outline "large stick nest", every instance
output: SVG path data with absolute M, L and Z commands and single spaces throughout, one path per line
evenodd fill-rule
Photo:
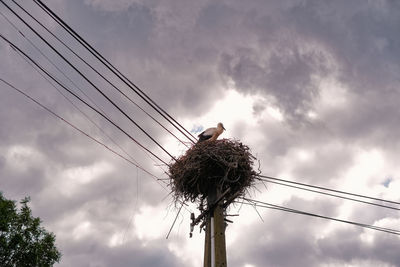
M 228 199 L 244 195 L 247 189 L 253 185 L 258 173 L 253 170 L 253 165 L 256 158 L 250 153 L 249 148 L 238 141 L 234 140 L 223 139 L 214 141 L 205 141 L 192 146 L 185 154 L 180 157 L 170 166 L 169 170 L 171 185 L 173 191 L 176 199 L 190 200 L 192 202 L 203 201 L 212 191 L 217 189 L 221 192 L 225 192 L 228 189 L 230 189 L 225 198 Z

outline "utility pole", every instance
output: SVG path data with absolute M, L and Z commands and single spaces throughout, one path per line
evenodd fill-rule
M 226 249 L 225 236 L 225 224 L 224 217 L 223 196 L 219 190 L 217 190 L 210 193 L 207 200 L 208 204 L 208 213 L 206 217 L 205 245 L 204 254 L 204 267 L 226 267 L 227 265 Z
M 204 256 L 204 267 L 211 267 L 211 216 L 207 215 L 205 221 L 206 219 L 205 237 Z

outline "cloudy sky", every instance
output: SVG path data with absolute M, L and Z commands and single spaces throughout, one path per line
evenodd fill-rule
M 260 161 L 263 174 L 400 202 L 400 168 L 398 164 L 400 120 L 400 2 L 387 0 L 331 1 L 303 0 L 194 1 L 180 0 L 54 0 L 44 2 L 162 107 L 194 134 L 221 121 L 227 130 L 222 137 L 238 139 L 249 146 L 252 152 Z M 0 189 L 8 199 L 18 200 L 30 195 L 34 215 L 41 218 L 45 227 L 56 234 L 58 247 L 63 255 L 58 267 L 77 266 L 202 266 L 204 236 L 196 227 L 193 239 L 189 239 L 189 219 L 193 206 L 182 210 L 168 240 L 166 236 L 178 210 L 164 184 L 120 158 L 0 82 Z M 226 230 L 229 267 L 286 266 L 400 266 L 400 237 L 341 223 L 266 209 L 257 209 L 238 205 L 229 211 L 240 214 Z M 84 131 L 122 154 L 121 147 L 143 167 L 160 178 L 166 178 L 164 165 L 144 152 L 114 127 L 68 95 L 74 106 L 7 44 L 0 41 L 0 77 L 24 91 Z M 82 96 L 82 91 L 124 129 L 168 163 L 171 159 L 101 96 L 10 12 L 3 4 L 0 10 L 28 39 L 23 38 L 1 15 L 0 33 L 10 39 L 44 66 L 55 76 Z M 400 230 L 400 212 L 305 192 L 272 184 L 257 184 L 257 189 L 250 191 L 251 198 L 323 215 Z M 85 66 L 9 0 L 5 0 L 92 81 L 115 101 L 172 154 L 179 157 L 186 148 Z M 54 33 L 155 117 L 159 116 L 83 49 L 32 1 L 16 0 Z M 70 80 L 66 78 L 27 41 L 35 44 Z

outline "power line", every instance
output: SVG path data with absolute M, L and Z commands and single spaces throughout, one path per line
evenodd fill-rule
M 285 207 L 269 203 L 251 199 L 247 198 L 241 198 L 249 203 L 244 203 L 244 204 L 251 205 L 257 207 L 266 208 L 284 211 L 287 212 L 299 214 L 307 216 L 315 217 L 323 219 L 335 221 L 353 225 L 378 231 L 384 232 L 397 235 L 400 235 L 400 230 L 391 229 L 382 227 L 375 226 L 367 224 L 352 221 L 334 218 L 333 217 L 325 216 L 313 213 L 302 211 L 295 209 Z
M 3 5 L 7 8 L 19 19 L 32 31 L 44 42 L 73 69 L 83 78 L 94 88 L 105 98 L 119 111 L 130 121 L 138 128 L 149 138 L 160 148 L 168 155 L 173 159 L 176 160 L 174 156 L 173 156 L 160 144 L 149 134 L 136 122 L 109 97 L 101 90 L 80 71 L 68 60 L 56 49 L 46 40 L 34 29 L 20 16 L 2 0 L 0 0 Z
M 380 198 L 373 197 L 349 192 L 332 189 L 326 187 L 311 185 L 309 184 L 292 181 L 264 175 L 258 175 L 261 179 L 262 180 L 266 181 L 271 180 L 273 180 L 285 182 L 298 185 L 314 188 L 333 192 L 338 193 L 349 195 L 362 198 L 373 200 L 380 201 L 393 204 L 400 205 L 400 202 L 393 201 Z M 266 178 L 264 179 L 261 178 Z
M 71 79 L 53 62 L 50 58 L 23 33 L 12 21 L 7 18 L 7 16 L 0 11 L 0 15 L 2 15 L 5 20 L 19 33 L 20 33 L 22 37 L 44 57 L 53 67 L 57 70 L 73 85 L 98 109 L 105 114 L 106 114 L 94 101 L 91 97 L 87 94 Z
M 296 186 L 288 184 L 278 182 L 270 180 L 264 180 L 270 183 L 276 184 L 284 186 L 298 189 L 307 191 L 321 194 L 339 198 L 347 200 L 349 200 L 362 203 L 376 206 L 400 211 L 400 208 L 398 208 L 390 206 L 380 204 L 366 201 L 361 200 L 348 197 L 346 197 L 334 194 L 328 193 L 321 191 L 314 190 Z
M 88 95 L 72 80 L 51 60 L 48 56 L 27 37 L 21 31 L 14 23 L 7 18 L 7 16 L 0 11 L 0 15 L 18 32 L 29 42 L 29 44 L 33 46 L 45 59 L 57 70 L 89 100 L 95 107 L 105 115 L 108 115 L 102 108 L 98 106 L 92 98 Z M 86 114 L 78 107 L 66 96 L 46 77 L 30 62 L 17 51 L 15 52 L 22 58 L 34 69 L 54 88 L 73 106 L 88 120 L 97 128 L 115 145 L 126 155 L 131 159 L 135 161 L 133 157 L 120 145 L 108 134 L 95 122 Z M 148 152 L 141 147 L 140 147 L 147 155 Z M 155 162 L 155 160 L 151 157 L 149 158 Z M 165 170 L 162 171 L 165 172 Z
M 40 76 L 45 80 L 73 106 L 76 109 L 90 122 L 99 130 L 116 146 L 132 160 L 137 163 L 137 161 L 124 149 L 108 134 L 94 121 L 82 110 L 70 100 L 67 96 L 63 94 L 61 90 L 56 87 L 53 83 L 30 62 L 18 52 L 16 51 L 19 56 L 24 60 L 36 71 L 37 71 Z
M 166 237 L 167 240 L 174 226 L 179 215 L 184 204 L 184 202 L 182 202 L 181 206 L 178 211 L 174 220 L 172 224 Z
M 1 34 L 0 33 L 0 38 L 1 38 L 5 41 L 14 49 L 15 49 L 19 52 L 36 66 L 44 73 L 54 81 L 60 86 L 84 104 L 101 116 L 114 126 L 117 128 L 133 141 L 138 145 L 144 149 L 164 164 L 168 166 L 170 165 L 167 163 L 154 153 L 144 146 L 118 125 L 105 115 L 95 108 L 88 103 L 75 93 L 66 87 L 62 84 L 56 79 L 52 76 L 39 64 L 29 56 L 13 43 L 6 38 Z
M 197 139 L 177 121 L 156 103 L 145 93 L 135 84 L 123 74 L 106 59 L 95 49 L 88 43 L 55 13 L 41 1 L 35 0 L 34 1 L 37 5 L 51 17 L 63 28 L 75 39 L 91 53 L 95 57 L 103 64 L 122 81 L 132 90 L 163 117 L 165 119 L 170 123 L 187 138 L 193 143 L 195 143 Z
M 37 23 L 43 28 L 58 41 L 86 65 L 87 66 L 91 69 L 104 80 L 133 104 L 148 116 L 155 122 L 170 134 L 181 143 L 187 147 L 189 147 L 187 144 L 180 139 L 173 133 L 142 107 L 138 104 L 131 98 L 123 92 L 117 87 L 108 79 L 95 68 L 79 55 L 73 50 L 63 41 L 59 38 L 44 25 L 33 16 L 25 9 L 23 7 L 13 0 L 12 0 L 14 3 Z M 19 32 L 26 38 L 20 31 Z
M 152 177 L 158 182 L 160 179 L 156 176 L 142 167 L 138 163 L 131 160 L 119 153 L 100 141 L 93 137 L 89 134 L 79 128 L 72 123 L 67 120 L 38 101 L 20 89 L 16 87 L 2 78 L 0 78 L 0 81 L 7 85 L 11 88 L 18 92 L 44 109 L 68 125 L 89 138 L 107 149 L 119 157 L 123 159 L 129 163 L 140 169 L 151 176 Z

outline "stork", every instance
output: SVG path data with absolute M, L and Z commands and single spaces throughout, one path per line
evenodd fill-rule
M 209 128 L 204 131 L 198 135 L 199 139 L 198 142 L 202 142 L 207 140 L 212 141 L 216 140 L 218 137 L 225 129 L 222 123 L 218 123 L 216 127 Z

